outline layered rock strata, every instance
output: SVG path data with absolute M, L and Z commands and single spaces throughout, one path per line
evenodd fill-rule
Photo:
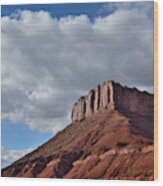
M 108 109 L 109 110 L 113 109 L 123 113 L 129 114 L 130 113 L 136 113 L 143 116 L 149 116 L 153 117 L 153 112 L 154 104 L 153 95 L 149 94 L 150 93 L 140 91 L 135 88 L 132 88 L 124 87 L 119 84 L 112 81 L 107 81 L 109 82 L 104 82 L 104 83 L 97 86 L 96 88 L 89 91 L 88 95 L 80 97 L 79 99 L 74 105 L 72 109 L 72 120 L 73 122 L 80 121 L 86 118 L 91 116 L 100 111 Z

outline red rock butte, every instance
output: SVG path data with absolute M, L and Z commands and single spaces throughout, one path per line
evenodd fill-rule
M 135 88 L 124 87 L 119 84 L 112 81 L 108 81 L 97 86 L 96 88 L 89 91 L 88 95 L 81 97 L 74 105 L 72 109 L 72 121 L 66 128 L 59 132 L 51 139 L 39 147 L 2 170 L 2 176 L 7 177 L 21 177 L 54 178 L 94 179 L 131 180 L 154 180 L 154 147 L 153 143 L 154 129 L 154 102 L 153 95 L 146 92 L 140 91 Z
M 115 83 L 114 81 L 108 81 L 101 84 L 96 87 L 96 88 L 89 91 L 88 95 L 80 97 L 79 99 L 74 105 L 72 109 L 72 121 L 74 122 L 81 121 L 87 117 L 91 117 L 97 113 L 97 112 L 101 111 L 105 112 L 107 110 L 116 110 L 122 113 L 127 114 L 132 113 L 136 113 L 143 116 L 153 116 L 154 108 L 154 102 L 153 95 L 149 94 L 150 93 L 140 91 L 135 88 L 130 88 L 121 86 L 119 83 Z

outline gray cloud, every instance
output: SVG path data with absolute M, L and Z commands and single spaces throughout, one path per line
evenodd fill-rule
M 31 151 L 32 151 L 32 149 L 18 150 L 9 150 L 3 147 L 1 147 L 1 167 L 3 168 L 7 166 L 12 163 L 12 162 L 17 160 L 23 156 Z
M 114 13 L 105 17 L 97 17 L 92 24 L 87 16 L 83 15 L 74 17 L 70 16 L 64 17 L 59 20 L 51 17 L 48 12 L 34 12 L 26 11 L 18 12 L 20 19 L 5 17 L 1 17 L 2 33 L 2 118 L 7 118 L 14 122 L 21 121 L 25 123 L 32 129 L 37 129 L 43 132 L 53 131 L 55 133 L 70 123 L 70 112 L 73 104 L 80 95 L 84 94 L 99 83 L 108 80 L 112 79 L 128 86 L 135 86 L 141 89 L 148 90 L 152 90 L 153 86 L 153 21 L 149 15 L 149 8 L 126 7 L 117 9 Z

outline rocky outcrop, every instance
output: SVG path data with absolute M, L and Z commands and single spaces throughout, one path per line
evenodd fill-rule
M 153 96 L 145 92 L 138 91 L 137 89 L 133 89 L 121 86 L 120 84 L 109 81 L 97 86 L 96 88 L 90 91 L 87 95 L 80 98 L 73 108 L 72 115 L 73 122 L 48 141 L 33 151 L 2 170 L 2 177 L 26 177 L 49 178 L 94 179 L 108 179 L 115 180 L 119 179 L 134 180 L 154 180 L 154 136 L 153 132 L 154 128 L 153 115 Z
M 61 178 L 66 174 L 67 174 L 69 170 L 73 167 L 73 162 L 79 158 L 82 154 L 82 151 L 78 151 L 80 152 L 70 152 L 66 154 L 66 153 L 60 157 L 59 162 L 59 163 L 55 165 L 53 169 L 54 173 L 53 177 L 60 178 Z
M 149 116 L 153 117 L 153 106 L 154 104 L 153 95 L 149 94 L 150 93 L 140 91 L 135 88 L 132 88 L 124 87 L 119 84 L 112 81 L 107 81 L 109 82 L 103 82 L 105 83 L 99 85 L 94 89 L 91 90 L 86 96 L 82 96 L 75 104 L 73 107 L 72 112 L 72 121 L 74 122 L 83 120 L 83 119 L 91 116 L 100 111 L 108 109 L 109 110 L 113 109 L 126 114 L 132 113 L 136 113 L 145 116 Z

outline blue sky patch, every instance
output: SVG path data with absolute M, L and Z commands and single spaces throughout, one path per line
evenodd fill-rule
M 106 3 L 72 3 L 66 4 L 66 3 L 64 4 L 42 4 L 24 5 L 3 5 L 2 8 L 2 16 L 7 16 L 11 14 L 12 13 L 19 11 L 27 10 L 35 12 L 40 11 L 45 11 L 49 12 L 51 16 L 60 19 L 58 18 L 64 17 L 68 15 L 72 15 L 77 16 L 83 14 L 81 15 L 86 15 L 92 20 L 96 17 L 100 16 L 102 17 L 107 15 L 111 13 L 113 10 L 110 12 L 106 11 L 105 8 L 104 9 Z
M 2 135 L 1 136 L 2 146 L 3 146 L 9 150 L 11 149 L 15 149 L 19 150 L 21 149 L 36 148 L 52 137 L 54 135 L 51 133 L 42 133 L 37 130 L 30 130 L 28 126 L 22 123 L 17 123 L 15 124 L 8 120 L 3 120 L 2 122 L 1 131 Z

